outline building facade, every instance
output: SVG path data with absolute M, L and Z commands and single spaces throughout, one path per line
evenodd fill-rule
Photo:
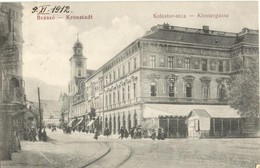
M 0 160 L 5 160 L 11 158 L 11 153 L 17 149 L 13 149 L 12 143 L 16 135 L 22 133 L 24 126 L 24 114 L 27 110 L 25 100 L 24 83 L 22 75 L 22 51 L 23 47 L 22 26 L 22 7 L 21 3 L 0 3 L 0 130 Z
M 164 125 L 160 117 L 165 116 L 176 116 L 177 124 L 179 120 L 178 116 L 186 117 L 194 108 L 205 109 L 214 111 L 216 106 L 229 113 L 232 109 L 227 104 L 227 81 L 232 73 L 237 73 L 247 65 L 248 58 L 252 56 L 258 56 L 258 31 L 245 28 L 240 33 L 233 33 L 209 30 L 209 26 L 205 26 L 201 29 L 197 29 L 173 26 L 166 24 L 154 26 L 142 37 L 137 39 L 101 67 L 85 80 L 85 92 L 78 92 L 84 96 L 78 96 L 78 101 L 82 101 L 80 109 L 82 108 L 80 115 L 75 111 L 76 105 L 73 106 L 72 114 L 75 116 L 86 115 L 91 107 L 95 108 L 101 125 L 101 130 L 107 127 L 114 133 L 118 133 L 121 126 L 127 129 L 140 125 L 148 129 L 160 127 Z M 179 132 L 174 128 L 170 134 L 178 136 Z M 168 121 L 167 131 L 170 132 L 170 128 L 172 123 Z M 185 119 L 178 124 L 185 124 Z

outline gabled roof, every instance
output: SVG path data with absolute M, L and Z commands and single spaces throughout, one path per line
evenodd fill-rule
M 202 109 L 193 109 L 192 112 L 194 113 L 199 117 L 206 118 L 210 118 L 210 116 L 206 110 Z

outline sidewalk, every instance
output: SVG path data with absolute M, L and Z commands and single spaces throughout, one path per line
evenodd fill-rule
M 95 161 L 107 153 L 110 149 L 105 143 L 101 142 L 97 143 L 93 143 L 91 136 L 85 136 L 80 133 L 74 133 L 79 135 L 76 142 L 74 136 L 67 135 L 68 141 L 52 140 L 48 142 L 35 142 L 21 141 L 22 151 L 16 153 L 12 153 L 12 161 L 1 161 L 1 168 L 31 168 L 35 167 L 39 168 L 54 167 L 60 167 L 64 168 L 68 167 L 82 167 L 91 163 Z M 59 136 L 64 139 L 65 135 L 58 133 L 54 133 L 57 137 Z M 51 138 L 55 137 L 50 132 Z

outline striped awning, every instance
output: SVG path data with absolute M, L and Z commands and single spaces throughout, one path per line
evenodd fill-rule
M 76 125 L 75 127 L 81 124 L 84 118 L 82 116 L 79 121 Z
M 72 119 L 67 126 L 70 127 L 72 127 L 72 123 L 76 120 L 74 119 Z

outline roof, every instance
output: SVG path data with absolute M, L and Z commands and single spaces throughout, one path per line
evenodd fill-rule
M 158 30 L 153 33 L 149 35 L 142 37 L 145 39 L 151 39 L 168 41 L 177 42 L 181 42 L 199 44 L 208 45 L 219 46 L 223 47 L 223 46 L 227 47 L 231 47 L 235 42 L 236 38 L 234 37 L 224 36 L 220 36 L 204 34 L 197 33 L 183 32 L 167 30 Z
M 86 69 L 86 73 L 88 76 L 86 77 L 89 77 L 93 75 L 96 71 L 97 70 L 94 70 Z
M 206 110 L 202 109 L 195 109 L 191 111 L 196 114 L 198 116 L 204 118 L 210 118 L 210 116 Z
M 248 29 L 246 28 L 241 31 L 243 32 L 235 33 L 225 32 L 208 30 L 206 31 L 203 29 L 199 29 L 187 28 L 183 27 L 171 26 L 167 24 L 163 24 L 165 25 L 159 25 L 152 27 L 150 31 L 142 37 L 142 39 L 146 39 L 159 40 L 175 42 L 189 43 L 207 45 L 211 45 L 217 47 L 232 47 L 233 45 L 241 42 L 252 43 L 258 44 L 258 30 L 254 30 Z
M 236 110 L 227 105 L 187 105 L 167 104 L 144 104 L 144 108 L 143 117 L 146 118 L 153 118 L 161 116 L 182 116 L 182 117 L 186 116 L 188 117 L 191 112 L 195 110 L 195 112 L 198 112 L 198 115 L 203 116 L 208 116 L 208 115 L 213 118 L 240 118 Z

